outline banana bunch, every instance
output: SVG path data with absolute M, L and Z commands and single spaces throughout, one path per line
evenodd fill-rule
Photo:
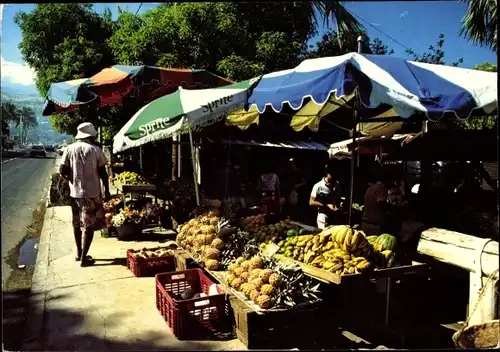
M 335 248 L 342 249 L 343 251 L 353 255 L 357 257 L 361 257 L 370 258 L 372 250 L 371 246 L 366 238 L 365 234 L 363 232 L 345 225 L 341 225 L 339 226 L 335 226 L 333 231 L 331 235 Z
M 337 248 L 325 252 L 308 263 L 314 266 L 334 273 L 338 275 L 358 274 L 369 271 L 374 266 L 366 258 L 353 256 L 341 249 Z
M 334 244 L 329 241 L 329 236 L 315 235 L 303 235 L 290 237 L 277 243 L 279 248 L 278 253 L 283 254 L 296 260 L 303 262 L 308 258 L 314 258 L 323 252 L 334 248 Z
M 374 262 L 377 268 L 377 269 L 381 269 L 390 268 L 396 266 L 397 266 L 395 260 L 395 253 L 391 250 L 383 250 L 385 251 L 377 252 L 379 251 L 374 251 L 373 255 L 374 259 Z

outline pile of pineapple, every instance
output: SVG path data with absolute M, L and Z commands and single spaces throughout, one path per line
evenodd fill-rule
M 269 309 L 273 307 L 275 303 L 274 297 L 278 292 L 279 287 L 281 283 L 281 278 L 279 274 L 270 269 L 264 268 L 264 260 L 259 256 L 255 256 L 248 260 L 243 257 L 237 258 L 235 262 L 229 266 L 226 276 L 227 284 L 237 290 L 241 291 L 245 296 L 256 304 L 262 309 Z
M 177 236 L 176 241 L 179 245 L 186 250 L 209 270 L 218 270 L 221 257 L 221 252 L 224 247 L 224 242 L 219 236 L 220 231 L 225 223 L 221 218 L 214 216 L 203 215 L 190 220 L 182 226 Z

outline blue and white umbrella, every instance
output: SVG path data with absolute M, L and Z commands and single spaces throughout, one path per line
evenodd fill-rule
M 340 56 L 306 60 L 293 69 L 276 72 L 264 75 L 253 91 L 248 101 L 250 107 L 255 106 L 261 114 L 269 105 L 275 112 L 280 112 L 286 102 L 295 110 L 301 109 L 307 97 L 319 105 L 325 104 L 332 94 L 337 99 L 345 96 L 349 96 L 358 88 L 361 103 L 368 108 L 375 108 L 383 104 L 391 105 L 398 115 L 405 118 L 417 113 L 424 113 L 428 118 L 438 119 L 448 112 L 453 112 L 457 118 L 467 118 L 476 110 L 482 113 L 491 114 L 497 107 L 497 73 L 493 73 L 448 66 L 422 63 L 389 56 L 350 53 Z

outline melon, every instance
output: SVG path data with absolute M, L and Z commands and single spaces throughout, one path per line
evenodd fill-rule
M 383 234 L 379 236 L 378 237 L 375 243 L 379 245 L 380 246 L 382 251 L 385 250 L 389 250 L 394 251 L 394 250 L 396 246 L 396 238 L 393 236 L 389 234 Z

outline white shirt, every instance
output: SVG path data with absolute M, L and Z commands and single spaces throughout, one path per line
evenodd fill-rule
M 314 197 L 318 201 L 324 204 L 336 204 L 340 195 L 340 184 L 338 181 L 334 181 L 329 186 L 325 181 L 323 177 L 319 182 L 314 185 L 312 189 L 311 196 Z M 323 213 L 326 211 L 321 207 L 318 208 L 319 213 Z
M 62 156 L 61 164 L 70 167 L 71 173 L 69 181 L 70 191 L 70 197 L 75 198 L 93 198 L 101 195 L 101 184 L 98 172 L 98 168 L 107 165 L 107 160 L 101 148 L 84 140 L 78 140 L 66 148 Z

